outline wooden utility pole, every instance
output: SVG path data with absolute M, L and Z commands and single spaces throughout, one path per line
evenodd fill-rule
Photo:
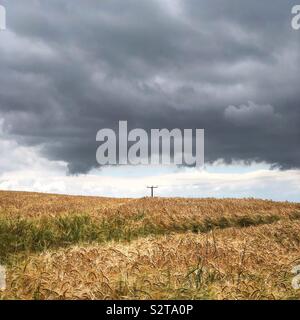
M 154 195 L 154 189 L 158 188 L 158 186 L 150 186 L 149 188 L 149 186 L 146 188 L 151 189 L 151 196 L 153 199 Z

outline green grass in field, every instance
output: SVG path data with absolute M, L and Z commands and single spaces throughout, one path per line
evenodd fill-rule
M 182 233 L 187 232 L 204 233 L 217 228 L 222 229 L 232 227 L 247 227 L 255 225 L 268 224 L 280 220 L 280 216 L 273 214 L 268 215 L 264 214 L 255 214 L 251 216 L 211 218 L 206 218 L 202 221 L 198 223 L 193 222 L 179 223 L 175 223 L 166 227 L 147 220 L 145 213 L 139 213 L 129 218 L 125 218 L 120 214 L 116 214 L 114 217 L 97 219 L 93 218 L 86 214 L 69 215 L 65 215 L 57 217 L 33 219 L 34 218 L 18 218 L 0 217 L 0 263 L 8 263 L 10 257 L 21 253 L 37 252 L 53 248 L 65 247 L 73 244 L 114 241 L 130 241 L 142 236 L 157 235 L 169 234 L 173 232 Z M 290 219 L 300 219 L 299 213 L 290 215 Z

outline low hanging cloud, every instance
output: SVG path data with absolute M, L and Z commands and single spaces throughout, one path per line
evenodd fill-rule
M 148 130 L 155 128 L 206 128 L 206 159 L 208 163 L 222 158 L 227 164 L 237 160 L 266 162 L 282 169 L 300 168 L 299 138 L 300 134 L 300 97 L 299 93 L 300 73 L 300 33 L 292 30 L 290 24 L 293 1 L 271 0 L 262 2 L 258 0 L 243 2 L 235 0 L 175 1 L 139 0 L 71 1 L 3 1 L 7 14 L 7 30 L 0 33 L 0 116 L 5 134 L 21 146 L 37 148 L 42 156 L 48 159 L 66 163 L 70 174 L 86 173 L 97 166 L 95 157 L 97 148 L 96 133 L 101 128 L 117 128 L 119 120 L 127 120 L 130 127 Z

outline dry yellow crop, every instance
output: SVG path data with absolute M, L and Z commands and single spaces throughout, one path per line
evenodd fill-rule
M 292 268 L 300 263 L 300 204 L 285 203 L 250 199 L 239 200 L 233 199 L 115 199 L 0 192 L 0 215 L 2 219 L 0 225 L 0 233 L 5 231 L 11 235 L 3 238 L 10 245 L 15 244 L 10 240 L 16 229 L 27 228 L 26 232 L 19 240 L 31 245 L 21 247 L 16 246 L 6 259 L 7 267 L 7 290 L 0 294 L 1 299 L 300 299 L 300 291 L 292 288 Z M 26 218 L 23 224 L 13 225 L 22 216 Z M 48 224 L 48 233 L 42 227 L 41 221 Z M 79 219 L 79 214 L 85 214 L 85 219 Z M 76 220 L 67 220 L 70 216 L 74 216 Z M 41 239 L 45 245 L 40 247 Z

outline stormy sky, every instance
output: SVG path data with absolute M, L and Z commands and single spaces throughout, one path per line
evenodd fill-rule
M 49 1 L 29 0 L 0 0 L 7 10 L 7 30 L 0 33 L 0 120 L 2 139 L 27 150 L 37 150 L 39 156 L 49 163 L 65 163 L 67 175 L 87 174 L 96 168 L 96 132 L 102 128 L 116 128 L 119 120 L 127 120 L 130 128 L 205 128 L 205 160 L 208 165 L 220 161 L 224 164 L 242 163 L 246 165 L 262 163 L 282 171 L 298 170 L 300 166 L 299 140 L 300 136 L 300 32 L 291 28 L 291 9 L 296 2 L 287 0 L 250 1 L 230 0 L 125 0 L 53 0 Z M 0 164 L 0 170 L 7 173 L 10 167 L 7 160 Z

